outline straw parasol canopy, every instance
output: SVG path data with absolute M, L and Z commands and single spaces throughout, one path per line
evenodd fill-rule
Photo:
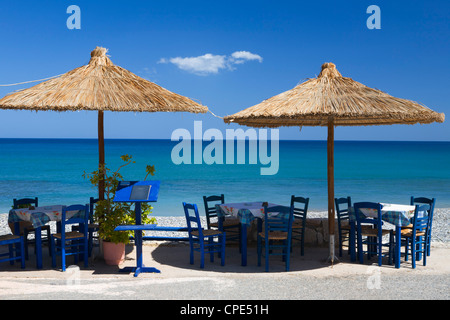
M 138 76 L 125 69 L 113 64 L 107 55 L 107 49 L 97 46 L 91 53 L 89 64 L 77 68 L 62 75 L 29 88 L 8 95 L 0 100 L 0 108 L 20 110 L 44 110 L 59 111 L 98 110 L 99 165 L 99 169 L 103 171 L 104 163 L 103 111 L 160 112 L 181 112 L 206 113 L 208 108 L 188 98 L 172 92 Z M 99 197 L 103 200 L 103 190 L 100 184 L 99 189 Z
M 302 83 L 292 89 L 270 98 L 261 103 L 224 118 L 225 122 L 231 122 L 256 127 L 305 126 L 328 126 L 328 119 L 333 118 L 335 126 L 378 125 L 405 124 L 443 122 L 445 117 L 443 113 L 437 113 L 418 103 L 408 100 L 393 97 L 379 90 L 370 88 L 350 78 L 344 77 L 340 74 L 333 63 L 324 63 L 319 76 Z
M 287 91 L 270 98 L 256 105 L 224 118 L 225 123 L 234 123 L 254 127 L 309 126 L 328 126 L 328 211 L 330 242 L 330 258 L 333 263 L 335 258 L 334 249 L 334 126 L 382 125 L 444 122 L 445 114 L 435 112 L 425 106 L 413 101 L 393 97 L 377 89 L 373 89 L 340 74 L 333 63 L 324 63 L 318 77 L 306 81 Z

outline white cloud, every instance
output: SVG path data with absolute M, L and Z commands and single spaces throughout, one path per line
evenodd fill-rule
M 179 68 L 186 71 L 198 74 L 207 74 L 211 73 L 215 74 L 219 72 L 220 69 L 226 68 L 226 56 L 222 55 L 214 55 L 209 53 L 204 55 L 196 57 L 184 57 L 186 58 L 178 57 L 169 59 L 170 63 L 175 64 Z
M 245 62 L 245 60 L 258 60 L 261 64 L 263 60 L 261 56 L 252 53 L 247 51 L 237 51 L 233 53 L 232 53 L 231 57 L 238 60 L 235 60 L 240 62 L 234 62 L 240 64 Z
M 236 51 L 229 56 L 223 55 L 215 55 L 208 53 L 201 56 L 193 57 L 177 57 L 168 59 L 166 58 L 161 58 L 157 63 L 171 63 L 175 65 L 180 69 L 199 75 L 217 74 L 221 69 L 235 70 L 234 65 L 242 64 L 248 61 L 256 60 L 262 62 L 262 57 L 247 51 Z

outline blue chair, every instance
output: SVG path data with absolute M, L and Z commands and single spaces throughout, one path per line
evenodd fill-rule
M 295 197 L 293 194 L 291 197 L 291 207 L 293 207 L 293 212 L 292 235 L 292 240 L 299 240 L 301 244 L 301 256 L 305 255 L 304 254 L 304 248 L 306 224 L 307 213 L 309 204 L 309 198 L 299 197 Z
M 200 268 L 204 268 L 204 260 L 205 252 L 210 253 L 210 261 L 214 262 L 214 253 L 220 253 L 221 259 L 221 265 L 224 266 L 225 262 L 225 249 L 226 233 L 218 230 L 208 229 L 204 230 L 201 225 L 198 209 L 196 204 L 188 204 L 183 201 L 183 206 L 187 223 L 190 247 L 190 264 L 194 264 L 194 251 L 200 252 L 201 257 Z M 213 241 L 217 238 L 217 242 Z
M 373 254 L 378 257 L 378 265 L 382 266 L 382 257 L 388 256 L 389 260 L 389 264 L 392 264 L 393 246 L 392 240 L 393 236 L 391 230 L 382 229 L 383 221 L 382 223 L 381 204 L 370 202 L 359 202 L 354 204 L 354 209 L 356 220 L 356 227 L 357 241 L 358 255 L 360 263 L 363 263 L 363 252 L 367 253 L 369 260 Z M 375 209 L 377 213 L 375 218 L 366 218 L 360 209 Z M 383 241 L 383 236 L 385 236 L 389 234 L 389 242 L 384 244 Z M 383 253 L 383 247 L 388 247 L 388 254 Z M 363 223 L 374 226 L 371 228 L 363 227 Z M 364 243 L 367 247 L 367 251 L 363 251 L 363 247 Z M 362 237 L 366 237 L 364 241 Z
M 269 255 L 281 255 L 285 264 L 285 270 L 289 272 L 290 266 L 290 258 L 292 229 L 294 208 L 292 204 L 291 207 L 281 206 L 276 206 L 269 208 L 265 206 L 264 209 L 263 231 L 258 232 L 257 242 L 258 266 L 261 266 L 262 246 L 262 241 L 264 241 L 265 250 L 265 271 L 269 272 Z M 270 212 L 279 214 L 273 216 L 269 215 Z
M 98 239 L 98 235 L 94 235 L 94 232 L 98 232 L 99 230 L 99 225 L 95 223 L 94 222 L 94 206 L 99 200 L 98 198 L 90 197 L 89 210 L 90 214 L 89 218 L 88 233 L 89 234 L 88 241 L 89 250 L 88 253 L 89 257 L 91 256 L 93 245 L 93 239 Z
M 349 212 L 352 208 L 352 204 L 351 197 L 347 196 L 349 197 L 335 198 L 335 203 L 336 213 L 338 221 L 338 226 L 339 248 L 339 256 L 342 257 L 343 248 L 344 246 L 348 248 L 350 254 L 349 239 L 351 229 L 350 224 Z M 362 228 L 367 228 L 367 226 L 362 225 Z M 346 246 L 345 242 L 349 243 Z
M 24 269 L 25 267 L 24 243 L 24 236 L 10 235 L 0 235 L 0 245 L 8 245 L 9 252 L 0 254 L 0 258 L 0 262 L 10 261 L 10 264 L 13 265 L 15 260 L 21 260 L 21 268 Z M 18 249 L 14 249 L 13 245 L 18 246 Z M 8 258 L 1 258 L 6 256 Z
M 89 214 L 88 235 L 88 248 L 89 246 L 88 256 L 91 257 L 91 255 L 93 247 L 93 241 L 94 239 L 98 239 L 98 235 L 94 235 L 94 232 L 98 232 L 99 228 L 98 224 L 94 223 L 94 206 L 99 200 L 98 198 L 90 197 L 89 209 L 90 215 Z M 72 228 L 72 231 L 77 231 L 78 229 L 78 225 L 74 225 Z
M 431 241 L 432 223 L 434 211 L 436 200 L 435 198 L 430 199 L 430 198 L 423 197 L 419 197 L 415 198 L 414 196 L 411 196 L 410 204 L 412 205 L 419 204 L 425 204 L 429 206 L 428 210 L 429 222 L 429 229 L 427 235 L 427 252 L 427 256 L 430 256 Z M 410 229 L 412 226 L 411 224 Z
M 56 255 L 61 255 L 62 272 L 66 270 L 66 256 L 70 255 L 74 255 L 75 264 L 78 264 L 78 255 L 83 254 L 84 266 L 88 268 L 88 232 L 89 210 L 89 205 L 72 205 L 63 208 L 61 221 L 58 225 L 59 232 L 55 234 L 52 234 L 51 240 L 52 258 L 52 267 L 56 269 Z M 78 231 L 73 231 L 67 232 L 66 227 L 74 224 L 79 224 Z M 69 218 L 67 217 L 67 213 L 72 211 L 78 211 L 78 213 Z
M 31 223 L 32 222 L 26 221 L 20 221 L 19 224 L 20 231 L 20 235 L 24 237 L 25 259 L 27 260 L 29 259 L 28 248 L 29 244 L 35 243 L 34 239 L 28 239 L 28 235 L 37 232 Z M 28 208 L 32 206 L 38 207 L 38 199 L 37 197 L 31 198 L 13 199 L 13 209 Z M 45 225 L 41 227 L 41 232 L 45 232 L 45 235 L 42 239 L 42 243 L 47 243 L 49 251 L 49 255 L 51 255 L 50 243 L 51 233 L 49 225 Z M 11 230 L 14 235 L 19 235 L 15 229 L 13 222 L 9 224 Z
M 217 211 L 215 205 L 224 203 L 224 193 L 219 196 L 215 195 L 209 196 L 203 196 L 203 199 L 207 224 L 207 229 L 219 229 L 219 222 L 211 221 L 216 218 L 218 219 Z M 222 225 L 223 231 L 227 232 L 227 241 L 233 241 L 239 243 L 239 248 L 241 248 L 241 238 L 240 234 L 241 228 L 240 222 L 238 218 L 230 217 L 222 218 Z
M 416 268 L 416 262 L 419 253 L 423 253 L 423 265 L 426 266 L 426 260 L 428 244 L 428 238 L 430 218 L 429 205 L 424 205 L 422 206 L 416 205 L 413 221 L 412 228 L 401 231 L 401 238 L 405 240 L 405 261 L 408 261 L 409 249 L 411 250 L 412 262 L 412 268 Z

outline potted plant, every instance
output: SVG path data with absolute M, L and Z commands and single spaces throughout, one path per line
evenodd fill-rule
M 123 180 L 120 170 L 124 167 L 129 165 L 135 163 L 130 155 L 122 155 L 121 160 L 125 162 L 113 173 L 109 168 L 103 167 L 105 191 L 104 200 L 100 200 L 96 203 L 94 215 L 94 222 L 99 225 L 98 235 L 101 240 L 103 248 L 103 255 L 106 263 L 110 265 L 118 265 L 124 261 L 125 257 L 125 245 L 129 243 L 130 236 L 133 236 L 132 231 L 113 231 L 117 226 L 125 224 L 135 224 L 135 212 L 132 204 L 126 203 L 117 203 L 113 202 L 114 197 L 119 181 Z M 156 223 L 156 219 L 148 217 L 153 207 L 146 203 L 141 203 L 142 217 L 142 223 L 147 224 Z M 90 180 L 93 185 L 97 187 L 100 179 L 100 175 L 99 170 L 89 173 L 84 172 L 83 177 Z M 149 174 L 153 176 L 155 171 L 155 167 L 147 164 L 145 180 Z

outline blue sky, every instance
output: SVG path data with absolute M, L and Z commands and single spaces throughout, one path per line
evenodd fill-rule
M 0 7 L 0 35 L 2 42 L 0 53 L 0 85 L 44 78 L 64 73 L 89 62 L 90 52 L 97 46 L 106 47 L 113 62 L 174 92 L 190 97 L 209 107 L 211 111 L 220 116 L 232 114 L 292 88 L 306 79 L 317 76 L 323 62 L 334 62 L 341 73 L 370 87 L 377 88 L 394 96 L 421 102 L 436 111 L 450 115 L 450 54 L 450 3 L 444 0 L 424 1 L 383 1 L 379 0 L 331 1 L 194 1 L 102 1 L 3 1 Z M 97 112 L 40 112 L 0 110 L 0 137 L 97 138 Z M 120 113 L 106 112 L 105 117 L 105 138 L 169 138 L 174 129 L 185 128 L 193 132 L 193 120 L 203 120 L 203 128 L 236 129 L 238 125 L 227 125 L 210 114 L 196 115 L 185 113 Z M 336 140 L 450 140 L 450 125 L 448 121 L 443 124 L 358 127 L 337 127 L 335 135 Z M 298 128 L 280 128 L 280 139 L 325 140 L 327 132 L 325 128 L 304 127 L 300 132 Z M 374 4 L 381 8 L 381 30 L 367 29 L 367 8 Z M 66 11 L 70 5 L 78 5 L 81 11 L 81 30 L 69 30 L 65 24 L 70 15 Z M 32 86 L 0 87 L 1 97 L 15 90 Z

